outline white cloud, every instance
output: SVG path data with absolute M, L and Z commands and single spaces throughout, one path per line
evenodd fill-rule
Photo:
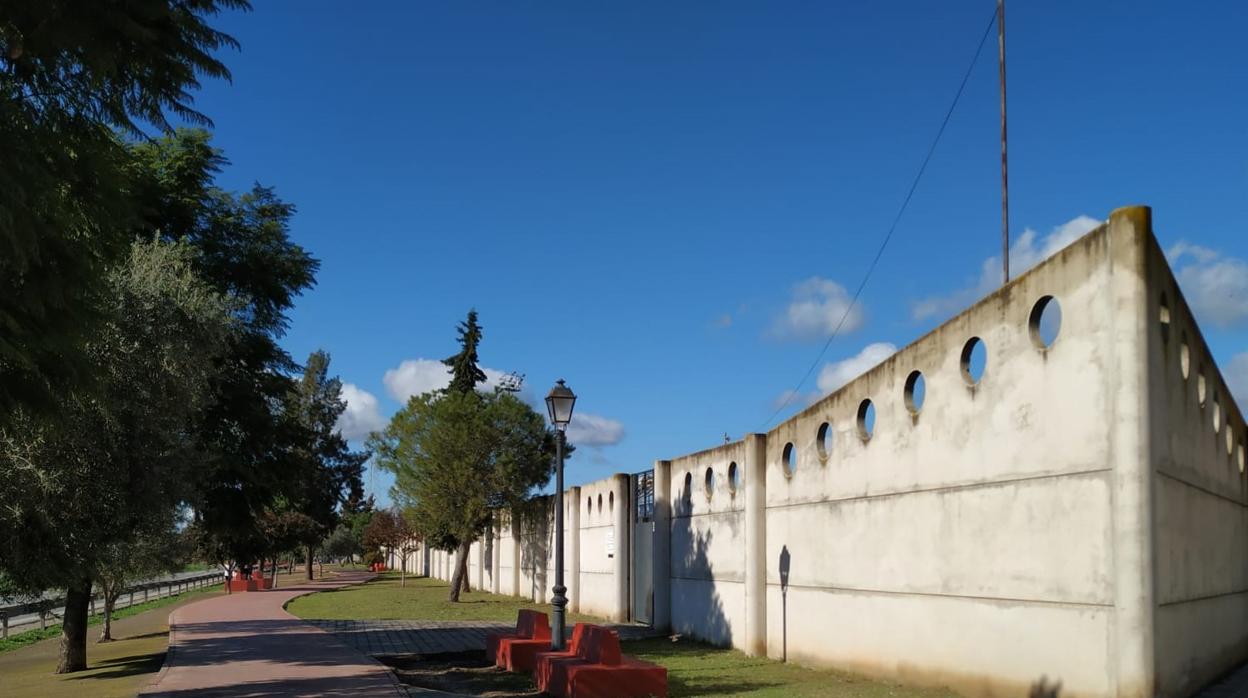
M 1020 275 L 1056 253 L 1102 223 L 1086 215 L 1081 215 L 1054 228 L 1049 234 L 1042 237 L 1032 228 L 1027 228 L 1015 238 L 1010 247 L 1010 269 L 1012 278 Z M 922 320 L 934 317 L 947 317 L 959 312 L 1000 286 L 1002 279 L 1002 264 L 999 255 L 983 260 L 977 282 L 949 294 L 929 297 L 912 304 L 911 315 L 913 320 Z
M 450 382 L 450 369 L 439 360 L 419 358 L 403 361 L 398 367 L 387 370 L 383 377 L 383 382 L 389 394 L 401 403 L 406 403 L 411 397 L 438 390 L 444 389 Z M 482 371 L 486 374 L 486 382 L 478 386 L 479 390 L 492 390 L 506 373 L 494 369 L 482 367 Z
M 363 440 L 370 433 L 386 427 L 386 420 L 380 412 L 378 399 L 372 394 L 350 383 L 343 383 L 341 396 L 346 403 L 346 408 L 339 418 L 336 427 L 344 437 L 350 440 Z
M 1181 241 L 1167 252 L 1171 264 L 1176 270 L 1176 276 L 1185 297 L 1192 309 L 1198 322 L 1208 322 L 1222 328 L 1248 327 L 1248 262 L 1238 258 L 1226 256 L 1214 250 Z
M 587 446 L 597 448 L 617 444 L 624 438 L 625 432 L 622 423 L 616 420 L 588 413 L 574 413 L 573 417 L 567 428 L 567 438 L 570 443 L 579 446 Z
M 773 408 L 792 407 L 802 408 L 810 405 L 868 371 L 896 353 L 897 347 L 891 343 L 882 342 L 866 345 L 857 355 L 838 361 L 825 363 L 821 369 L 816 381 L 817 389 L 806 394 L 789 389 L 777 396 L 773 403 Z
M 813 277 L 794 285 L 792 299 L 783 315 L 776 318 L 771 329 L 771 335 L 782 339 L 811 340 L 831 336 L 839 327 L 841 333 L 849 333 L 861 328 L 865 319 L 860 305 L 851 305 L 851 298 L 844 287 L 833 281 L 819 277 Z
M 897 352 L 897 347 L 891 343 L 881 342 L 867 345 L 856 355 L 840 361 L 825 364 L 820 371 L 817 381 L 817 387 L 822 394 L 828 394 L 838 389 L 882 362 Z
M 731 327 L 733 323 L 733 315 L 726 313 L 717 317 L 712 323 L 712 327 L 719 329 L 725 329 Z
M 1248 352 L 1243 352 L 1233 357 L 1227 366 L 1224 375 L 1233 394 L 1242 410 L 1248 409 Z

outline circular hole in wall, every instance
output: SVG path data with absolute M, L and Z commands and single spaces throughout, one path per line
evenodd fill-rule
M 592 497 L 587 497 L 587 512 L 592 514 L 593 508 L 593 502 Z
M 1163 343 L 1168 343 L 1171 323 L 1171 316 L 1168 299 L 1165 293 L 1162 293 L 1160 297 L 1159 312 L 1159 325 Z
M 708 467 L 705 472 L 704 481 L 705 492 L 708 499 L 711 498 L 714 492 L 715 480 L 714 468 Z
M 608 510 L 613 513 L 614 503 L 614 492 L 610 492 L 608 499 Z
M 904 392 L 905 403 L 907 407 L 912 414 L 917 415 L 922 409 L 925 399 L 925 379 L 923 375 L 920 371 L 916 370 L 910 373 L 905 383 Z
M 795 448 L 791 442 L 785 445 L 782 452 L 782 464 L 786 477 L 791 477 L 794 473 L 797 466 Z
M 1248 455 L 1245 448 L 1244 442 L 1242 440 L 1238 446 L 1237 453 L 1238 466 L 1241 473 L 1245 472 L 1246 462 L 1248 459 Z
M 832 443 L 832 431 L 829 422 L 823 422 L 817 430 L 816 441 L 818 454 L 821 462 L 826 462 L 829 455 Z
M 1060 332 L 1062 317 L 1060 304 L 1054 297 L 1046 295 L 1040 298 L 1034 305 L 1029 317 L 1029 329 L 1034 345 L 1041 349 L 1047 349 L 1055 342 Z
M 876 422 L 876 411 L 872 401 L 869 399 L 864 399 L 860 404 L 857 411 L 857 425 L 860 437 L 865 441 L 870 439 L 873 435 Z
M 1214 433 L 1218 433 L 1221 429 L 1221 420 L 1222 418 L 1220 401 L 1216 395 L 1214 395 L 1212 403 L 1212 424 Z
M 603 499 L 601 494 L 599 494 L 597 498 L 597 508 L 598 512 L 601 512 L 603 504 Z
M 1186 335 L 1182 335 L 1180 342 L 1179 357 L 1181 373 L 1185 380 L 1189 378 L 1190 372 L 1190 351 Z
M 1234 451 L 1234 436 L 1233 431 L 1228 426 L 1226 433 L 1226 448 L 1228 456 L 1233 455 Z
M 738 467 L 735 462 L 730 462 L 728 469 L 728 486 L 731 494 L 735 494 L 738 490 L 740 486 L 740 475 Z
M 691 473 L 687 472 L 684 479 L 684 486 L 682 494 L 682 498 L 686 504 L 691 503 L 692 483 L 692 477 Z
M 971 337 L 964 346 L 961 355 L 961 369 L 964 379 L 968 385 L 974 386 L 979 383 L 986 369 L 987 358 L 986 345 L 980 337 Z
M 1197 373 L 1197 388 L 1198 402 L 1201 407 L 1206 406 L 1207 391 L 1206 380 L 1203 371 Z

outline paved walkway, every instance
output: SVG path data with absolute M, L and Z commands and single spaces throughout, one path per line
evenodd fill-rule
M 170 615 L 170 645 L 165 667 L 157 678 L 140 695 L 173 698 L 183 696 L 221 696 L 256 698 L 271 696 L 349 696 L 363 698 L 407 696 L 386 667 L 337 640 L 335 636 L 289 615 L 282 606 L 296 596 L 364 581 L 373 575 L 360 572 L 344 573 L 328 581 L 309 582 L 265 592 L 235 593 L 184 606 Z
M 514 631 L 515 624 L 490 621 L 427 621 L 405 620 L 307 620 L 306 622 L 331 633 L 360 652 L 375 657 L 418 654 L 423 655 L 485 651 L 487 633 Z M 654 636 L 655 632 L 647 626 L 629 624 L 607 625 L 618 631 L 622 640 L 631 640 Z

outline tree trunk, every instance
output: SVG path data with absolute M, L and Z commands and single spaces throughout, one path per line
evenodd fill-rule
M 277 586 L 277 581 L 279 565 L 279 560 L 276 556 L 272 562 L 272 568 L 271 572 L 272 580 L 271 587 L 275 589 Z
M 467 581 L 466 566 L 467 557 L 471 543 L 469 542 L 461 542 L 457 549 L 457 561 L 451 582 L 449 597 L 449 602 L 458 602 L 461 590 Z
M 401 582 L 400 586 L 404 588 L 405 584 L 406 566 L 407 556 L 400 554 L 400 572 Z
M 461 590 L 464 593 L 469 593 L 471 590 L 469 582 L 468 565 L 467 557 L 470 550 L 471 542 L 466 550 L 460 561 L 462 585 Z
M 306 576 L 307 580 L 313 580 L 314 578 L 313 568 L 314 560 L 314 549 L 312 545 L 308 545 L 306 548 Z
M 88 614 L 91 595 L 91 581 L 88 577 L 69 587 L 66 592 L 66 602 L 62 624 L 62 633 L 60 645 L 60 655 L 56 673 L 61 674 L 84 670 L 87 668 L 86 657 L 86 649 Z
M 102 628 L 97 642 L 102 643 L 112 641 L 111 630 L 111 620 L 116 601 L 119 597 L 120 593 L 120 585 L 104 585 L 103 593 L 104 603 Z

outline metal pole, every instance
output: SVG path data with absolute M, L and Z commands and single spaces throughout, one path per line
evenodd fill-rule
M 564 433 L 561 428 L 557 433 L 556 484 L 555 541 L 555 581 L 552 602 L 553 607 L 552 650 L 559 651 L 564 650 L 565 620 L 565 611 L 568 601 L 566 594 L 567 589 L 564 583 L 564 495 L 563 472 L 564 450 L 563 445 Z
M 1002 239 L 1003 283 L 1008 283 L 1010 279 L 1009 262 L 1009 226 L 1008 201 L 1007 121 L 1006 77 L 1005 8 L 1005 0 L 997 0 L 997 17 L 999 52 L 999 67 L 1001 126 L 1001 166 L 1002 188 Z

